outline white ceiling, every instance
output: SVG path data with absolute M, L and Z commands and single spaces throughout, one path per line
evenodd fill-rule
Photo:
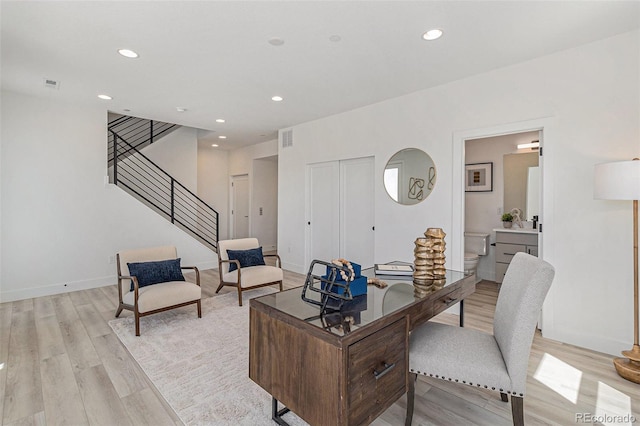
M 639 28 L 640 1 L 353 1 L 202 1 L 38 2 L 1 1 L 1 75 L 2 89 L 79 103 L 102 103 L 111 111 L 159 120 L 203 129 L 208 141 L 218 141 L 217 135 L 227 135 L 220 147 L 230 149 L 276 138 L 278 129 L 342 112 Z M 420 35 L 431 28 L 442 28 L 445 36 L 434 42 L 423 41 Z M 134 49 L 141 57 L 129 60 L 116 53 L 119 48 Z M 60 81 L 59 90 L 44 87 L 43 78 Z M 276 37 L 284 40 L 283 46 L 272 46 L 267 40 Z M 95 97 L 104 92 L 114 98 L 105 102 Z M 272 95 L 284 96 L 284 102 L 271 102 Z M 341 42 L 330 41 L 332 35 L 340 35 Z M 215 118 L 225 118 L 226 124 L 215 123 Z M 176 112 L 176 106 L 188 109 L 183 113 Z

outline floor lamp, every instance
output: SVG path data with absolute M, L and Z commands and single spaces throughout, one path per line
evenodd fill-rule
M 619 375 L 626 379 L 636 383 L 640 383 L 640 355 L 638 314 L 639 316 L 638 284 L 639 279 L 638 252 L 638 201 L 640 197 L 640 160 L 636 158 L 631 161 L 624 161 L 599 164 L 595 165 L 594 198 L 608 200 L 633 200 L 633 242 L 634 288 L 634 343 L 632 349 L 621 353 L 624 357 L 614 358 L 614 365 Z

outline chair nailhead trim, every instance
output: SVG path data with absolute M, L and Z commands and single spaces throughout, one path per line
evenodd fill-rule
M 443 380 L 454 381 L 457 383 L 461 382 L 459 379 L 455 379 L 448 377 L 436 375 L 429 373 L 429 376 L 432 377 L 438 378 Z M 524 394 L 513 391 L 506 391 L 500 387 L 498 391 L 516 396 L 524 397 Z M 477 387 L 483 387 L 488 390 L 489 386 L 487 385 L 476 384 Z M 464 379 L 461 383 L 466 384 L 473 386 L 474 384 L 471 382 L 467 383 Z M 422 373 L 419 371 L 417 371 L 418 374 L 422 374 L 426 376 L 428 373 Z M 496 390 L 496 387 L 491 387 L 491 390 Z M 414 372 L 414 369 L 410 369 L 411 372 Z

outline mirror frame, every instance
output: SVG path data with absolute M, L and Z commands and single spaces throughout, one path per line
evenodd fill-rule
M 387 194 L 391 200 L 401 205 L 416 205 L 423 201 L 432 193 L 437 181 L 437 170 L 435 164 L 431 156 L 419 148 L 406 148 L 398 151 L 390 157 L 385 166 L 383 173 L 383 185 Z M 386 173 L 391 170 L 398 170 L 394 175 Z M 395 181 L 397 188 L 396 192 L 392 186 Z M 412 162 L 415 164 L 408 164 L 408 168 L 404 165 Z

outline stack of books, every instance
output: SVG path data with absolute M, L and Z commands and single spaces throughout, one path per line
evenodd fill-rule
M 376 275 L 390 275 L 409 276 L 413 276 L 414 268 L 412 264 L 375 264 L 374 269 Z

